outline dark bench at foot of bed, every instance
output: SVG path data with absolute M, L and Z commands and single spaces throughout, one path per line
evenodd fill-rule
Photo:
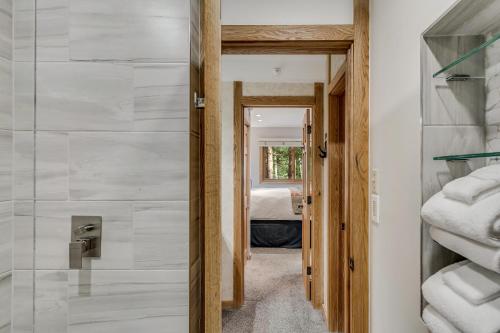
M 302 238 L 302 220 L 251 220 L 251 247 L 271 247 L 294 248 L 301 248 Z

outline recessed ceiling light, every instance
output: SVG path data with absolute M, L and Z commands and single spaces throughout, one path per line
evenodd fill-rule
M 256 114 L 256 117 L 262 117 L 262 115 L 260 114 Z
M 260 122 L 264 121 L 261 119 L 256 120 L 259 122 Z

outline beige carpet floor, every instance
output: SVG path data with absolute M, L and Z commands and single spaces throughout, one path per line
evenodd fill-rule
M 301 249 L 274 249 L 252 248 L 252 258 L 247 264 L 245 270 L 245 304 L 241 309 L 223 311 L 223 333 L 323 333 L 328 332 L 320 312 L 313 309 L 309 302 L 305 301 L 305 296 L 301 273 Z

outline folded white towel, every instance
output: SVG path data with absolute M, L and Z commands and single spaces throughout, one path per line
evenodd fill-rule
M 479 305 L 492 300 L 500 296 L 500 274 L 493 272 L 467 260 L 461 262 L 458 268 L 443 273 L 443 280 L 447 286 L 472 304 Z
M 422 317 L 428 329 L 433 333 L 459 333 L 461 332 L 457 329 L 450 323 L 430 305 L 429 305 L 424 309 Z
M 477 264 L 495 272 L 500 273 L 500 248 L 488 246 L 472 240 L 434 227 L 430 227 L 430 237 L 443 246 L 469 259 Z
M 488 179 L 486 180 L 470 176 L 460 178 L 456 179 L 446 184 L 443 188 L 444 195 L 448 198 L 469 204 L 473 204 L 474 202 L 479 201 L 493 194 L 500 192 L 500 182 Z
M 446 198 L 442 192 L 438 192 L 423 205 L 422 210 L 422 218 L 427 222 L 432 225 L 451 232 L 457 234 L 464 236 L 491 246 L 500 247 L 500 192 L 492 195 L 471 205 Z
M 454 264 L 443 269 L 426 280 L 422 286 L 423 296 L 432 307 L 458 329 L 466 333 L 498 333 L 500 330 L 500 298 L 491 301 L 477 306 L 471 304 L 451 290 L 444 282 L 442 278 L 442 274 L 447 271 L 455 269 L 458 265 Z

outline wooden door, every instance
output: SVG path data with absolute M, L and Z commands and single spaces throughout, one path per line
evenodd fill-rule
M 244 135 L 243 140 L 244 146 L 243 150 L 244 156 L 244 186 L 243 193 L 244 197 L 243 210 L 244 208 L 243 217 L 243 221 L 244 221 L 242 230 L 243 234 L 243 242 L 244 256 L 245 260 L 249 260 L 251 255 L 250 250 L 250 228 L 249 230 L 250 222 L 250 192 L 251 188 L 250 171 L 250 154 L 249 147 L 250 125 L 247 123 L 245 123 L 244 128 Z
M 303 157 L 302 161 L 303 165 L 303 199 L 302 222 L 302 262 L 303 276 L 306 299 L 310 301 L 311 299 L 311 288 L 312 282 L 311 267 L 312 263 L 311 252 L 311 203 L 312 185 L 312 151 L 311 147 L 312 139 L 311 114 L 311 110 L 308 108 L 304 116 L 303 129 Z

